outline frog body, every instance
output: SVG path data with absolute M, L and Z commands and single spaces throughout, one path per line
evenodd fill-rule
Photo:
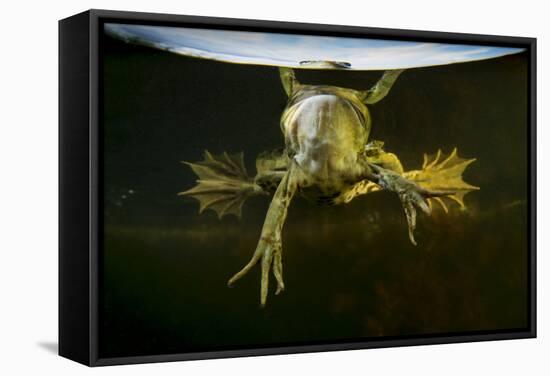
M 413 233 L 416 225 L 417 209 L 429 214 L 435 201 L 447 212 L 447 201 L 455 201 L 464 209 L 463 195 L 479 188 L 462 181 L 462 174 L 468 165 L 476 159 L 459 159 L 455 148 L 446 158 L 440 151 L 432 156 L 424 155 L 424 162 L 421 170 L 404 171 L 402 164 L 395 154 L 386 152 L 381 141 L 369 141 L 371 118 L 367 105 L 375 104 L 386 96 L 402 70 L 386 71 L 382 77 L 371 89 L 363 91 L 327 85 L 306 85 L 299 82 L 291 68 L 280 68 L 281 81 L 288 98 L 280 123 L 285 142 L 284 148 L 259 154 L 256 161 L 256 176 L 249 177 L 243 161 L 243 153 L 214 155 L 205 150 L 204 161 L 187 163 L 199 177 L 196 186 L 179 194 L 196 198 L 200 203 L 200 211 L 211 209 L 217 212 L 220 218 L 230 213 L 241 217 L 242 206 L 248 197 L 259 195 L 273 195 L 256 249 L 250 261 L 227 282 L 231 286 L 260 262 L 262 271 L 261 278 L 260 300 L 262 307 L 266 303 L 270 270 L 274 274 L 277 284 L 276 295 L 285 289 L 282 274 L 282 230 L 290 202 L 297 193 L 320 205 L 334 205 L 347 203 L 359 196 L 380 190 L 394 191 L 401 201 L 407 219 L 409 235 L 412 244 L 416 244 Z

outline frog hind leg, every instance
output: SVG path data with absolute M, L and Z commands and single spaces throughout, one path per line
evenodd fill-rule
M 444 192 L 441 196 L 436 196 L 428 198 L 428 205 L 432 208 L 434 203 L 438 203 L 445 212 L 449 211 L 448 204 L 455 201 L 463 210 L 467 208 L 464 202 L 464 196 L 472 191 L 479 190 L 479 187 L 470 184 L 464 181 L 462 176 L 467 167 L 476 160 L 475 158 L 465 159 L 458 156 L 457 148 L 454 148 L 452 152 L 445 156 L 440 149 L 436 154 L 424 154 L 422 169 L 416 170 L 404 171 L 401 163 L 395 154 L 386 152 L 381 149 L 376 151 L 375 155 L 368 158 L 370 162 L 400 174 L 404 177 L 414 182 L 423 188 L 429 190 Z M 382 190 L 376 183 L 367 180 L 363 180 L 355 185 L 346 201 L 347 202 L 357 196 L 362 195 Z
M 461 209 L 465 211 L 464 196 L 469 193 L 480 188 L 464 181 L 462 176 L 467 167 L 477 159 L 465 159 L 458 156 L 457 149 L 455 148 L 448 156 L 444 156 L 440 149 L 433 155 L 424 154 L 424 161 L 421 170 L 403 171 L 401 164 L 396 155 L 391 153 L 387 153 L 381 150 L 373 157 L 367 157 L 372 168 L 376 170 L 385 170 L 401 176 L 408 181 L 418 186 L 417 191 L 425 195 L 424 200 L 419 199 L 419 196 L 412 192 L 403 191 L 407 200 L 403 204 L 408 223 L 409 235 L 411 242 L 416 245 L 413 234 L 416 224 L 416 213 L 415 206 L 430 214 L 435 201 L 439 204 L 445 212 L 449 211 L 447 204 L 450 200 L 458 203 Z M 343 202 L 348 202 L 357 196 L 381 190 L 381 186 L 372 181 L 365 179 L 354 185 L 346 195 L 342 195 Z
M 297 176 L 298 170 L 292 162 L 288 169 L 284 174 L 279 184 L 269 207 L 262 229 L 261 235 L 254 253 L 249 262 L 227 282 L 230 287 L 238 280 L 248 273 L 257 263 L 261 262 L 261 273 L 260 302 L 262 307 L 266 305 L 269 281 L 269 272 L 272 270 L 278 285 L 275 293 L 278 294 L 285 289 L 282 274 L 282 230 L 286 217 L 289 204 L 297 189 Z
M 401 175 L 405 172 L 404 171 L 401 162 L 395 154 L 387 152 L 383 149 L 384 143 L 381 141 L 375 140 L 366 145 L 365 150 L 365 155 L 369 163 L 373 164 Z M 334 200 L 335 205 L 336 204 L 348 203 L 356 197 L 381 190 L 379 185 L 372 181 L 364 179 L 358 182 L 351 187 Z
M 464 198 L 465 195 L 480 188 L 464 181 L 462 176 L 467 167 L 477 159 L 473 158 L 467 159 L 458 156 L 457 148 L 454 148 L 449 155 L 444 155 L 440 149 L 433 155 L 424 154 L 422 169 L 405 172 L 403 175 L 416 183 L 424 189 L 446 192 L 449 193 L 438 197 L 433 197 L 428 200 L 430 207 L 436 202 L 440 205 L 445 212 L 448 212 L 447 204 L 449 201 L 457 203 L 463 211 L 466 209 Z
M 220 219 L 226 215 L 232 214 L 240 218 L 242 213 L 242 207 L 246 199 L 254 195 L 265 193 L 248 175 L 244 164 L 243 153 L 231 154 L 225 152 L 220 155 L 213 154 L 206 150 L 204 151 L 204 160 L 197 162 L 182 162 L 188 165 L 199 178 L 196 186 L 188 190 L 178 193 L 181 196 L 189 196 L 198 200 L 200 204 L 199 213 L 207 209 L 215 211 Z
M 268 151 L 259 154 L 256 160 L 256 166 L 257 174 L 254 180 L 256 184 L 260 186 L 265 191 L 271 194 L 274 194 L 280 182 L 283 178 L 288 168 L 289 160 L 284 149 L 276 149 Z

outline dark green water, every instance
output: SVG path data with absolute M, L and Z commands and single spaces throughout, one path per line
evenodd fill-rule
M 176 194 L 193 186 L 196 176 L 179 161 L 200 161 L 204 148 L 216 153 L 244 151 L 249 171 L 254 171 L 254 159 L 260 152 L 283 146 L 278 120 L 286 102 L 276 68 L 236 65 L 188 58 L 142 47 L 130 46 L 106 37 L 104 47 L 104 247 L 101 259 L 100 325 L 100 357 L 143 355 L 295 344 L 326 343 L 360 339 L 524 328 L 528 325 L 527 168 L 527 57 L 523 54 L 479 62 L 410 70 L 402 75 L 386 99 L 370 108 L 374 123 L 371 138 L 385 141 L 386 149 L 399 155 L 406 169 L 420 168 L 423 152 L 448 151 L 457 145 L 460 156 L 479 159 L 465 173 L 465 180 L 482 188 L 466 196 L 467 212 L 452 206 L 450 215 L 436 210 L 432 217 L 421 216 L 416 232 L 417 248 L 409 243 L 404 215 L 397 197 L 388 193 L 373 193 L 339 207 L 317 207 L 298 197 L 292 202 L 283 234 L 285 293 L 273 296 L 273 282 L 266 309 L 259 308 L 259 267 L 230 290 L 225 282 L 247 262 L 255 248 L 269 202 L 268 198 L 254 198 L 245 203 L 242 221 L 230 216 L 220 221 L 211 210 L 198 216 L 198 202 Z M 374 72 L 299 72 L 297 77 L 304 82 L 368 89 L 381 74 Z

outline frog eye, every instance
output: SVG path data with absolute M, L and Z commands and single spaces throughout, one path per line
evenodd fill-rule
M 334 61 L 314 60 L 306 60 L 300 61 L 299 65 L 310 68 L 331 69 L 350 69 L 352 64 L 348 62 L 338 61 Z

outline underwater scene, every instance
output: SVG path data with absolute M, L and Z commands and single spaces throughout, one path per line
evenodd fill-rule
M 439 51 L 411 47 L 406 59 L 427 57 L 424 65 L 401 61 L 403 71 L 387 62 L 398 58 L 384 43 L 370 59 L 320 60 L 280 61 L 261 52 L 237 58 L 212 41 L 219 56 L 209 50 L 159 48 L 159 41 L 142 42 L 151 35 L 125 36 L 112 30 L 101 38 L 101 125 L 103 226 L 99 281 L 99 354 L 101 358 L 351 342 L 444 335 L 503 332 L 524 329 L 529 326 L 528 161 L 528 54 L 523 51 L 503 51 L 491 56 L 479 45 L 467 52 L 451 46 Z

